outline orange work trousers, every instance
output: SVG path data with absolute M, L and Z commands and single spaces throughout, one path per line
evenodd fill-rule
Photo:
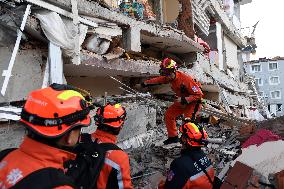
M 196 104 L 196 102 L 193 102 L 187 105 L 182 105 L 182 104 L 178 102 L 175 102 L 166 110 L 165 115 L 165 123 L 167 128 L 168 136 L 169 137 L 174 137 L 178 135 L 176 124 L 176 117 L 183 114 L 185 118 L 192 118 Z M 200 102 L 197 111 L 195 115 L 195 117 L 200 110 L 201 108 L 201 103 Z

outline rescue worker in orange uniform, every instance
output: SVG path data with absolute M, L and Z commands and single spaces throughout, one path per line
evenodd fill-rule
M 159 189 L 208 189 L 213 188 L 214 176 L 214 170 L 212 166 L 211 162 L 201 148 L 203 146 L 206 144 L 207 133 L 204 129 L 199 127 L 193 123 L 188 122 L 179 128 L 179 129 L 182 134 L 181 139 L 182 147 L 181 156 L 177 158 L 172 162 L 170 166 L 170 170 L 168 171 L 166 181 L 161 181 L 159 185 Z
M 63 163 L 68 160 L 75 159 L 76 155 L 72 151 L 79 139 L 81 127 L 90 126 L 91 120 L 87 104 L 84 97 L 78 91 L 65 89 L 67 85 L 54 84 L 49 87 L 32 91 L 28 96 L 25 104 L 22 110 L 20 122 L 27 128 L 27 134 L 19 148 L 12 151 L 6 154 L 0 163 L 0 189 L 13 187 L 20 188 L 31 188 L 29 189 L 42 188 L 71 189 L 75 187 L 69 177 L 65 176 L 64 171 Z
M 97 183 L 97 188 L 102 189 L 132 189 L 133 187 L 131 181 L 129 159 L 127 153 L 120 149 L 110 150 L 106 152 L 105 161 L 99 176 Z M 98 109 L 94 119 L 95 119 L 97 125 L 97 129 L 92 135 L 92 141 L 97 140 L 98 143 L 107 143 L 116 144 L 117 136 L 120 132 L 123 126 L 126 117 L 126 113 L 125 108 L 118 104 L 112 105 L 107 103 L 107 105 Z
M 142 87 L 145 87 L 153 85 L 170 83 L 172 89 L 176 94 L 178 98 L 167 110 L 165 114 L 165 122 L 167 129 L 168 135 L 168 139 L 164 141 L 164 144 L 174 143 L 178 142 L 178 136 L 176 124 L 176 118 L 180 115 L 184 114 L 184 116 L 190 118 L 195 117 L 195 114 L 200 110 L 201 106 L 201 101 L 203 94 L 198 83 L 190 76 L 184 73 L 177 70 L 177 66 L 175 61 L 171 59 L 167 58 L 163 60 L 160 66 L 160 74 L 161 76 L 147 80 L 142 83 Z

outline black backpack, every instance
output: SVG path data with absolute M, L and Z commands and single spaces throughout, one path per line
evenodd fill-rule
M 90 134 L 81 134 L 81 141 L 76 150 L 77 152 L 77 156 L 75 160 L 66 162 L 64 166 L 67 170 L 66 175 L 74 179 L 77 187 L 81 189 L 97 189 L 97 181 L 101 170 L 104 164 L 106 152 L 110 150 L 121 150 L 117 145 L 110 143 L 97 143 L 97 141 L 92 141 Z
M 14 185 L 11 189 L 22 189 L 26 188 L 33 189 L 40 189 L 38 188 L 45 189 L 52 189 L 56 187 L 63 186 L 70 186 L 74 188 L 76 188 L 72 179 L 64 174 L 63 170 L 50 167 L 40 169 L 31 173 Z M 9 148 L 11 149 L 6 149 L 0 152 L 0 162 L 11 152 L 17 149 L 15 148 Z
M 68 161 L 64 163 L 64 167 L 68 171 L 64 174 L 63 170 L 50 167 L 41 169 L 34 172 L 30 174 L 16 184 L 12 189 L 20 189 L 24 188 L 35 189 L 41 188 L 42 189 L 50 189 L 59 186 L 63 186 L 65 185 L 74 187 L 72 188 L 89 189 L 96 189 L 96 184 L 101 170 L 104 164 L 105 155 L 108 150 L 122 150 L 114 144 L 110 143 L 104 143 L 98 144 L 97 141 L 92 142 L 91 135 L 87 134 L 82 134 L 81 138 L 81 142 L 76 149 L 77 155 L 76 159 Z M 0 152 L 0 162 L 7 155 L 11 152 L 17 148 L 10 148 L 12 149 L 7 149 Z

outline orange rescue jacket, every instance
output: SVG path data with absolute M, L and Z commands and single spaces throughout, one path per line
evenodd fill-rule
M 43 168 L 51 167 L 64 170 L 63 163 L 68 160 L 75 159 L 76 155 L 72 153 L 53 147 L 47 145 L 36 141 L 30 138 L 26 137 L 20 147 L 7 155 L 0 163 L 0 189 L 6 188 L 10 188 L 18 182 L 33 172 Z M 56 189 L 73 189 L 69 186 L 59 186 L 61 187 L 56 187 Z
M 131 181 L 130 170 L 129 159 L 128 154 L 121 150 L 109 150 L 111 151 L 107 151 L 105 158 L 105 162 L 99 176 L 97 184 L 97 188 L 102 189 L 113 189 L 117 188 L 122 189 L 133 189 L 133 187 Z M 116 136 L 106 132 L 100 130 L 96 130 L 96 132 L 92 134 L 92 138 L 93 140 L 98 139 L 98 143 L 111 143 L 116 144 L 117 137 Z
M 202 98 L 203 94 L 198 84 L 196 83 L 192 77 L 182 72 L 178 71 L 176 71 L 176 77 L 172 80 L 169 79 L 165 76 L 160 76 L 144 81 L 145 84 L 165 84 L 170 83 L 171 85 L 172 90 L 175 92 L 178 97 L 185 97 L 188 103 L 199 100 Z

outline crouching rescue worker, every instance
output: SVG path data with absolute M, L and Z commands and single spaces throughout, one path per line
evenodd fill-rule
M 90 126 L 91 120 L 89 113 L 89 108 L 82 94 L 74 90 L 68 90 L 67 85 L 52 84 L 50 87 L 33 91 L 28 95 L 27 100 L 22 110 L 20 122 L 27 128 L 27 135 L 18 149 L 8 149 L 0 152 L 0 189 L 8 188 L 33 189 L 49 189 L 53 188 L 62 189 L 67 189 L 76 188 L 73 184 L 73 180 L 66 176 L 63 171 L 63 163 L 68 160 L 75 159 L 75 155 L 72 151 L 79 139 L 81 127 Z
M 98 143 L 105 144 L 109 144 L 108 149 L 105 156 L 104 164 L 99 175 L 97 182 L 97 188 L 102 189 L 132 189 L 133 187 L 131 181 L 129 159 L 127 153 L 126 153 L 115 145 L 117 140 L 117 136 L 120 132 L 123 126 L 126 117 L 126 113 L 125 108 L 118 104 L 113 105 L 109 104 L 105 106 L 98 109 L 94 119 L 95 119 L 97 125 L 97 129 L 92 135 L 92 141 L 97 140 Z
M 214 170 L 212 166 L 210 161 L 202 150 L 201 147 L 205 145 L 205 139 L 208 137 L 206 132 L 203 128 L 199 128 L 193 123 L 189 122 L 182 125 L 179 129 L 182 134 L 181 139 L 182 147 L 181 156 L 173 161 L 170 166 L 170 169 L 167 174 L 166 182 L 162 181 L 159 186 L 159 189 L 208 189 L 213 188 L 214 176 Z
M 144 87 L 155 85 L 170 83 L 172 89 L 176 94 L 178 98 L 167 110 L 165 114 L 165 122 L 167 129 L 168 135 L 168 139 L 164 141 L 164 145 L 165 144 L 175 143 L 179 141 L 178 136 L 176 124 L 176 117 L 183 114 L 186 117 L 195 119 L 195 116 L 202 106 L 201 101 L 203 94 L 200 88 L 200 84 L 196 81 L 190 76 L 184 73 L 177 70 L 177 66 L 175 61 L 171 59 L 167 58 L 163 60 L 160 66 L 160 72 L 159 70 L 161 76 L 144 81 L 141 86 Z

